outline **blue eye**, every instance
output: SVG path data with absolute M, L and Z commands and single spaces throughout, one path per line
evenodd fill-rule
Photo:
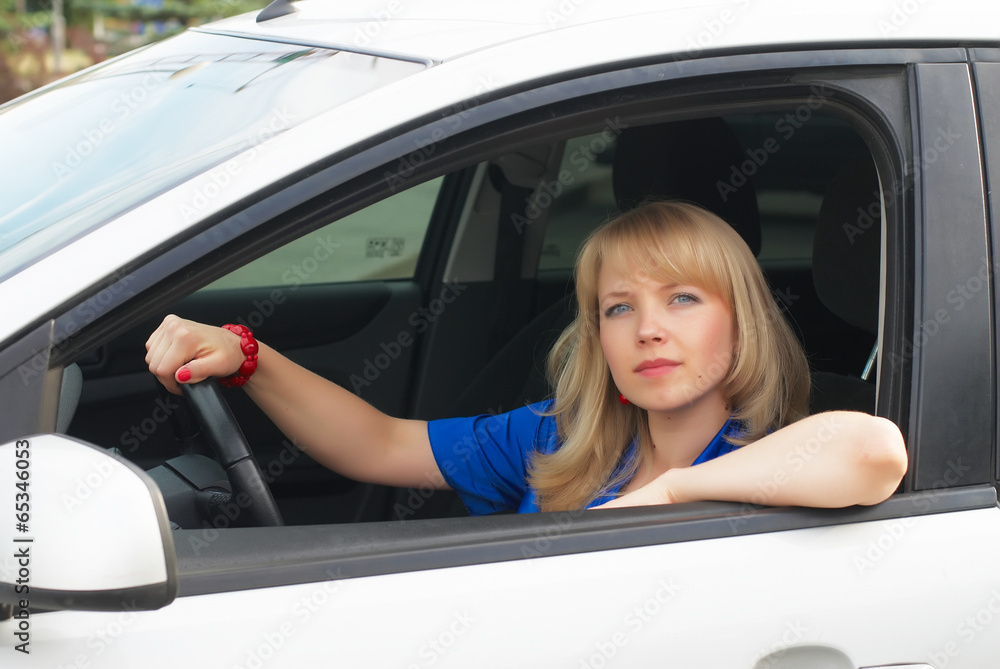
M 606 318 L 610 318 L 625 312 L 631 308 L 628 305 L 621 303 L 614 305 L 605 310 L 604 315 Z
M 675 296 L 674 298 L 674 302 L 680 304 L 690 304 L 699 302 L 698 298 L 690 294 L 683 293 Z

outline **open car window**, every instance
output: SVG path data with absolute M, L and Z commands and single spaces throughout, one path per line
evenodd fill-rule
M 739 201 L 731 213 L 758 256 L 778 303 L 806 348 L 814 371 L 814 409 L 847 408 L 875 412 L 876 369 L 861 379 L 878 337 L 881 211 L 868 205 L 880 190 L 873 156 L 853 124 L 837 113 L 775 102 L 773 110 L 751 113 L 736 110 L 698 119 L 639 124 L 624 119 L 564 138 L 538 139 L 511 152 L 497 151 L 428 181 L 415 177 L 383 199 L 339 219 L 315 219 L 309 232 L 212 283 L 166 310 L 204 322 L 237 322 L 253 328 L 259 338 L 391 414 L 425 419 L 503 412 L 552 396 L 543 371 L 548 348 L 573 316 L 572 260 L 583 237 L 619 210 L 622 185 L 669 164 L 656 180 L 677 192 L 653 191 L 651 197 L 699 198 L 676 173 L 695 170 L 706 194 L 721 207 Z M 466 512 L 454 492 L 423 489 L 400 490 L 356 482 L 324 469 L 284 437 L 240 392 L 227 395 L 289 524 L 316 524 L 461 516 Z M 98 350 L 84 363 L 85 401 L 70 433 L 96 443 L 111 443 L 149 467 L 178 453 L 175 431 L 182 411 L 179 400 L 157 393 L 135 347 L 158 321 L 150 318 L 127 342 Z M 510 256 L 498 251 L 499 229 L 513 204 L 530 224 L 516 239 L 522 261 L 516 277 L 503 269 Z M 852 285 L 865 286 L 849 303 L 828 299 Z M 671 153 L 649 142 L 675 142 L 679 134 L 687 144 Z M 107 382 L 125 373 L 128 400 Z M 516 157 L 535 156 L 529 170 Z M 721 128 L 728 136 L 724 147 L 715 136 Z M 418 263 L 441 274 L 417 272 Z M 794 117 L 808 109 L 808 123 Z M 857 181 L 845 193 L 841 181 Z

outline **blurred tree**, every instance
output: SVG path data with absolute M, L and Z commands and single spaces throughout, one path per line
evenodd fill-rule
M 188 26 L 262 8 L 268 3 L 260 0 L 137 0 L 129 4 L 124 4 L 110 0 L 73 0 L 73 5 L 76 10 L 99 14 L 109 18 L 114 18 L 132 21 L 164 21 L 177 20 Z

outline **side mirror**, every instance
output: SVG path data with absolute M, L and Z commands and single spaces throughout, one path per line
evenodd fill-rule
M 25 438 L 0 446 L 0 619 L 27 616 L 27 609 L 109 611 L 158 609 L 174 601 L 177 589 L 176 551 L 162 495 L 151 479 L 133 464 L 91 445 L 55 433 Z

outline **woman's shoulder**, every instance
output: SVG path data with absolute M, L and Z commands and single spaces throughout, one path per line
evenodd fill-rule
M 553 412 L 554 400 L 548 399 L 542 401 L 526 404 L 511 411 L 506 414 L 511 426 L 528 430 L 534 434 L 536 442 L 539 438 L 546 441 L 549 435 L 556 432 L 556 418 Z

